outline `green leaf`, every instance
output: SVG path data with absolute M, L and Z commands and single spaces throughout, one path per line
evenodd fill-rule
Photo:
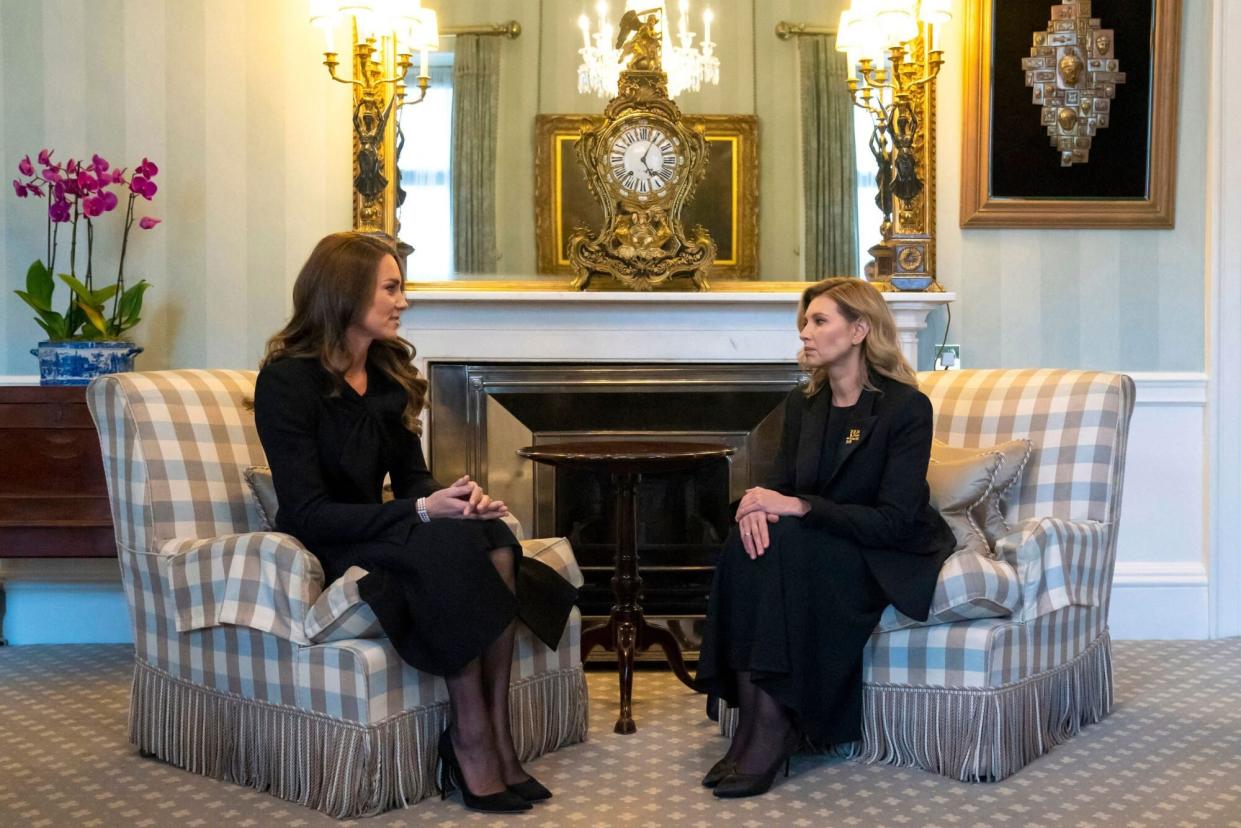
M 36 298 L 42 305 L 50 307 L 55 285 L 50 272 L 44 263 L 40 260 L 35 260 L 28 270 L 26 280 L 27 293 Z
M 36 318 L 35 321 L 44 330 L 47 335 L 49 340 L 53 340 L 57 338 L 55 333 L 50 326 L 40 319 Z
M 92 303 L 96 306 L 101 306 L 114 296 L 117 290 L 117 285 L 114 283 L 103 288 L 93 291 L 92 296 Z
M 107 336 L 108 324 L 98 309 L 80 301 L 78 306 L 86 316 L 89 324 L 95 328 L 95 331 L 85 331 L 89 334 L 97 334 L 101 336 Z
M 81 301 L 93 304 L 98 304 L 93 301 L 93 292 L 87 289 L 85 285 L 73 276 L 69 274 L 61 273 L 60 277 L 73 291 Z
M 67 325 L 67 320 L 56 311 L 37 311 L 38 317 L 36 321 L 47 330 L 51 339 L 58 340 L 68 339 L 70 335 Z
M 121 325 L 121 332 L 136 325 L 142 306 L 144 293 L 151 285 L 143 280 L 128 288 L 120 299 L 119 318 Z
M 43 302 L 40 298 L 26 291 L 18 290 L 14 290 L 15 294 L 22 298 L 29 306 L 37 311 L 51 311 L 50 303 Z

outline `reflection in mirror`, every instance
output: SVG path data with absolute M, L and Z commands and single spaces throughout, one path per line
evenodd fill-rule
M 496 266 L 491 274 L 454 265 L 454 239 L 462 229 L 453 225 L 453 64 L 459 38 L 448 36 L 440 39 L 440 50 L 431 56 L 432 86 L 423 105 L 404 110 L 400 121 L 404 142 L 399 162 L 404 198 L 398 209 L 401 240 L 414 248 L 408 259 L 407 278 L 414 282 L 518 282 L 563 287 L 569 282 L 565 276 L 537 276 L 534 210 L 523 203 L 497 205 L 501 232 L 494 234 Z M 875 162 L 869 147 L 871 128 L 868 118 L 851 106 L 839 122 L 832 143 L 852 143 L 853 198 L 833 197 L 824 208 L 829 212 L 852 211 L 852 255 L 846 258 L 858 276 L 869 257 L 864 250 L 872 243 L 882 219 L 876 204 Z M 517 190 L 535 178 L 533 152 L 528 151 L 538 110 L 520 111 L 505 97 L 495 144 L 496 179 L 502 189 Z M 784 186 L 774 193 L 765 188 L 758 207 L 762 231 L 789 248 L 808 248 L 814 235 L 800 233 L 798 217 L 807 213 L 800 182 L 796 192 Z M 554 60 L 543 52 L 559 43 L 577 43 L 555 37 L 558 24 L 545 23 L 542 33 L 530 28 L 523 37 L 541 37 L 539 48 L 522 50 L 512 41 L 502 38 L 501 72 L 549 81 L 541 66 Z M 795 101 L 806 99 L 798 69 L 812 38 L 777 41 L 768 27 L 752 32 L 753 37 L 775 40 L 764 49 L 794 50 L 795 60 L 785 51 L 786 81 L 762 93 Z M 758 139 L 761 153 L 765 142 L 802 150 L 802 158 L 793 159 L 781 150 L 774 155 L 777 164 L 791 163 L 804 170 L 807 136 L 802 124 L 760 119 Z M 758 262 L 758 279 L 781 281 L 811 280 L 844 272 L 813 272 L 808 255 L 800 255 L 800 273 Z M 684 93 L 677 101 L 687 113 L 702 111 L 695 103 L 696 93 Z M 582 99 L 579 114 L 597 114 L 601 108 L 594 99 Z M 750 72 L 752 67 L 725 61 L 724 72 Z M 553 64 L 561 68 L 577 65 L 559 55 Z M 533 55 L 536 65 L 524 66 L 521 55 Z M 575 166 L 564 174 L 582 175 Z M 739 105 L 738 110 L 754 111 L 751 105 Z M 770 148 L 763 161 L 771 165 Z M 764 169 L 759 163 L 760 188 Z M 566 100 L 566 96 L 551 97 L 553 101 Z M 569 18 L 566 31 L 575 23 Z M 760 114 L 764 106 L 756 99 Z
M 430 55 L 431 88 L 425 101 L 418 108 L 408 107 L 401 110 L 397 141 L 400 149 L 398 158 L 400 187 L 397 197 L 400 240 L 412 248 L 406 259 L 406 271 L 424 280 L 447 280 L 453 277 L 453 235 L 451 201 L 451 146 L 453 52 L 440 51 Z M 451 49 L 452 38 L 441 39 L 442 48 Z

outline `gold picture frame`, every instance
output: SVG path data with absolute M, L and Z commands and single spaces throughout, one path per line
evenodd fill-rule
M 754 115 L 689 115 L 684 120 L 691 128 L 702 126 L 712 161 L 682 216 L 687 228 L 700 223 L 710 232 L 719 250 L 711 271 L 710 280 L 753 280 L 759 278 L 758 245 L 758 121 Z M 544 114 L 536 116 L 535 223 L 538 274 L 569 276 L 573 274 L 567 255 L 567 239 L 578 225 L 596 228 L 603 216 L 577 165 L 573 149 L 584 125 L 601 122 L 603 116 Z
M 1118 90 L 1110 128 L 1099 130 L 1088 163 L 1066 168 L 1062 174 L 1055 149 L 1017 153 L 1013 147 L 1031 143 L 1026 118 L 1005 118 L 1015 102 L 1026 105 L 1030 122 L 1040 129 L 1038 108 L 1031 103 L 1030 89 L 1013 79 L 1023 57 L 1029 56 L 1032 37 L 1045 23 L 1031 24 L 1025 17 L 1016 26 L 1011 15 L 1040 15 L 1045 22 L 1057 0 L 1044 0 L 1024 10 L 1021 4 L 999 4 L 994 0 L 967 0 L 960 218 L 961 227 L 1070 228 L 1167 228 L 1174 227 L 1178 74 L 1181 0 L 1150 0 L 1150 17 L 1112 15 L 1101 20 L 1105 28 L 1118 27 L 1115 41 L 1120 71 L 1129 70 L 1127 80 Z M 1008 192 L 995 184 L 995 173 L 1002 169 L 1006 178 L 1030 182 L 1030 189 L 1050 190 L 1059 185 L 1046 183 L 1056 175 L 1073 194 Z M 1135 171 L 1132 192 L 1120 192 L 1101 171 L 1104 162 Z M 1116 113 L 1127 106 L 1126 114 L 1137 112 L 1141 120 L 1121 134 Z M 1144 27 L 1132 34 L 1122 54 L 1121 25 Z M 997 69 L 1003 80 L 1002 94 L 997 94 Z

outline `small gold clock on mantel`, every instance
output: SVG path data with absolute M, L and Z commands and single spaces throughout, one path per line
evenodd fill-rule
M 620 21 L 617 47 L 629 64 L 619 75 L 618 94 L 606 106 L 602 122 L 585 125 L 574 149 L 590 190 L 602 207 L 603 225 L 597 231 L 579 227 L 568 240 L 568 257 L 575 274 L 573 288 L 585 291 L 595 275 L 613 276 L 623 287 L 648 291 L 677 277 L 690 278 L 697 290 L 708 290 L 707 274 L 716 255 L 716 245 L 704 228 L 695 225 L 687 235 L 680 215 L 706 171 L 707 151 L 704 133 L 684 125 L 680 110 L 667 94 L 667 77 L 661 66 L 658 9 L 645 12 L 627 11 Z

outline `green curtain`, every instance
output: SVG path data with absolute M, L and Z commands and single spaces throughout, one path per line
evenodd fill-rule
M 804 278 L 811 282 L 830 276 L 852 276 L 858 273 L 856 200 L 857 184 L 852 105 L 847 86 L 848 67 L 845 55 L 835 50 L 835 35 L 798 37 L 802 128 L 804 205 L 805 209 Z
M 499 100 L 500 38 L 492 36 L 462 35 L 456 38 L 453 72 L 451 191 L 454 271 L 461 274 L 494 273 L 497 265 L 496 234 L 496 156 Z

